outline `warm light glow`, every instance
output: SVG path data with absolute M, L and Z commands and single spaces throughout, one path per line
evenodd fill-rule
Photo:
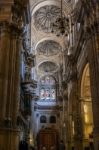
M 82 98 L 84 101 L 82 102 L 83 110 L 83 117 L 84 121 L 83 119 L 84 123 L 83 121 L 84 135 L 84 139 L 89 139 L 89 135 L 93 130 L 93 120 L 92 105 L 91 97 L 90 84 L 90 77 L 89 64 L 87 64 L 84 70 L 82 78 L 81 91 Z M 79 27 L 79 24 L 78 25 Z
M 74 136 L 74 121 L 72 121 L 72 130 Z
M 63 123 L 63 127 L 66 127 L 66 125 L 67 124 Z
M 33 145 L 33 141 L 34 142 L 32 133 L 30 133 L 30 137 L 29 141 L 31 145 Z
M 84 105 L 84 112 L 87 113 L 88 113 L 88 107 L 85 103 Z
M 30 139 L 30 143 L 31 142 L 34 140 Z
M 85 134 L 85 138 L 88 138 L 89 140 L 89 134 L 92 133 L 93 129 L 92 125 L 86 125 L 84 133 Z
M 89 121 L 89 119 L 88 114 L 85 114 L 85 123 L 88 123 Z

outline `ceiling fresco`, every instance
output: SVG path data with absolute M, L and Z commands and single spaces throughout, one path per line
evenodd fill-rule
M 58 42 L 51 40 L 46 40 L 38 44 L 37 48 L 36 49 L 38 54 L 41 55 L 50 56 L 58 54 L 61 50 L 62 52 L 62 47 L 61 46 Z
M 55 22 L 56 18 L 60 16 L 61 12 L 60 14 L 60 8 L 58 6 L 52 5 L 47 5 L 45 6 L 44 6 L 38 9 L 34 14 L 34 25 L 37 30 L 42 31 L 46 33 L 50 33 L 52 31 L 52 27 L 51 27 L 53 22 Z
M 58 68 L 58 67 L 55 63 L 50 61 L 46 61 L 46 62 L 41 63 L 39 66 L 40 71 L 43 72 L 47 73 L 56 71 Z

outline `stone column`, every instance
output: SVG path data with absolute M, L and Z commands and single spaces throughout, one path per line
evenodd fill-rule
M 6 110 L 7 96 L 7 88 L 8 80 L 7 82 L 8 75 L 8 71 L 9 67 L 8 69 L 9 57 L 9 53 L 10 41 L 8 40 L 9 38 L 8 30 L 9 30 L 7 25 L 6 23 L 2 23 L 1 25 L 0 23 L 0 32 L 1 30 L 0 35 L 0 124 L 2 127 L 5 119 Z
M 20 49 L 19 44 L 20 46 L 19 34 L 19 30 L 14 26 L 6 22 L 2 22 L 0 25 L 1 32 L 0 39 L 1 46 L 0 51 L 0 149 L 3 150 L 17 150 L 18 148 L 18 139 L 19 131 L 16 126 L 17 117 L 19 98 L 19 68 L 20 56 L 19 58 L 20 53 Z
M 94 8 L 92 7 L 90 7 L 90 11 L 88 15 L 85 16 L 87 16 L 86 20 L 87 24 L 86 26 L 87 40 L 87 46 L 88 58 L 90 70 L 91 89 L 92 102 L 93 118 L 94 129 L 93 130 L 94 146 L 95 150 L 99 150 L 99 115 L 98 117 L 99 111 L 99 4 L 97 1 L 94 6 Z
M 80 150 L 84 149 L 83 148 L 82 140 L 83 132 L 82 127 L 81 112 L 80 108 L 81 108 L 78 94 L 79 93 L 78 88 L 78 84 L 76 79 L 73 84 L 75 84 L 73 86 L 74 90 L 73 93 L 74 91 L 73 98 L 73 113 L 74 127 L 74 141 L 75 149 Z
M 82 137 L 83 135 L 82 124 L 81 113 L 81 109 L 79 97 L 78 83 L 77 74 L 76 62 L 72 60 L 74 59 L 72 58 L 71 60 L 70 58 L 71 66 L 70 81 L 70 82 L 72 85 L 72 114 L 74 115 L 72 115 L 74 122 L 74 149 L 78 150 L 82 150 L 83 148 L 82 139 L 83 141 Z
M 92 103 L 93 117 L 93 121 L 94 127 L 93 131 L 94 137 L 95 148 L 96 146 L 95 150 L 98 150 L 99 148 L 98 149 L 99 145 L 99 116 L 98 118 L 99 110 L 99 53 L 98 55 L 99 51 L 96 51 L 95 45 L 94 44 L 92 48 L 92 44 L 89 43 L 92 43 L 92 40 L 90 39 L 87 44 L 89 45 L 88 48 L 89 54 L 88 52 L 89 62 L 90 72 L 91 88 Z M 99 44 L 99 41 L 98 42 Z

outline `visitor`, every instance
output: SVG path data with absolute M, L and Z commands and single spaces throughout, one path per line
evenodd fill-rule
M 19 150 L 28 150 L 28 143 L 24 140 L 22 141 L 20 141 L 19 146 Z
M 59 146 L 59 150 L 65 150 L 65 146 L 63 140 L 61 140 Z

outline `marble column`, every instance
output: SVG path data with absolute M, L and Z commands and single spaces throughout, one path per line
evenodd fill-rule
M 6 22 L 1 22 L 0 25 L 0 31 L 1 29 L 0 38 L 0 46 L 1 44 L 0 53 L 0 150 L 17 150 L 18 148 L 18 141 L 19 131 L 16 126 L 17 117 L 19 98 L 19 68 L 20 56 L 19 58 L 20 52 L 20 43 L 19 34 L 20 34 L 18 29 L 12 25 Z

